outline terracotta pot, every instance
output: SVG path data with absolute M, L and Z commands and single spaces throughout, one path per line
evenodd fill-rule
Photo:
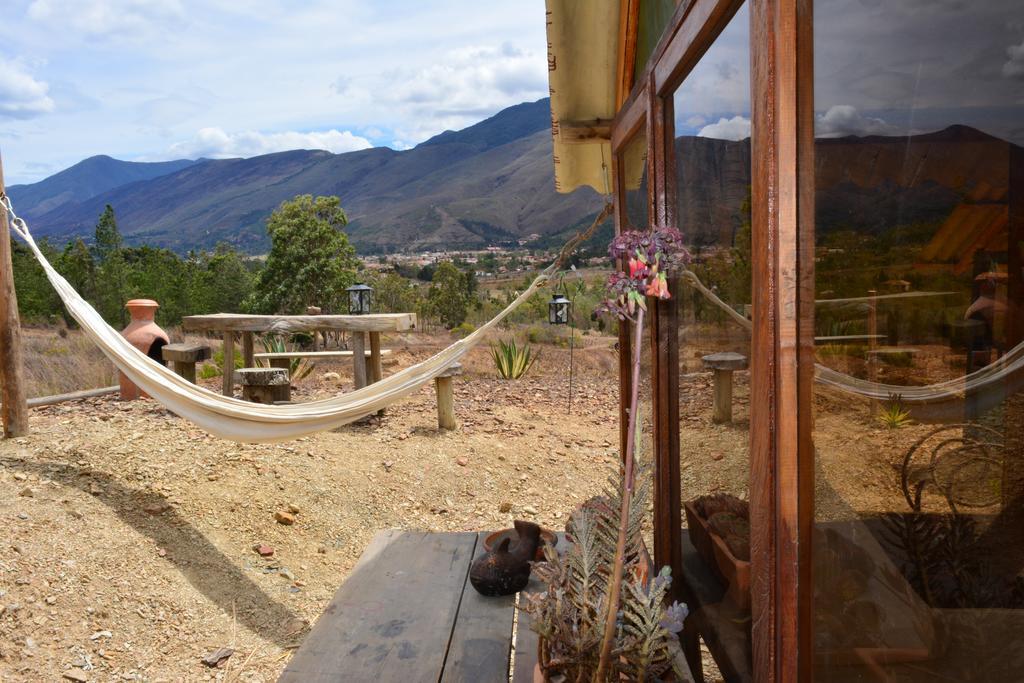
M 169 336 L 154 322 L 155 314 L 160 305 L 156 301 L 149 299 L 134 299 L 127 302 L 126 306 L 131 317 L 131 322 L 122 332 L 123 336 L 134 346 L 142 352 L 157 361 L 162 362 L 160 350 L 164 344 L 169 343 Z M 121 372 L 120 377 L 120 394 L 122 400 L 134 400 L 138 398 L 149 397 Z

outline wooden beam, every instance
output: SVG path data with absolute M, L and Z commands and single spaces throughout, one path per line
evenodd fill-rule
M 119 385 L 105 387 L 42 397 L 28 399 L 27 403 L 28 407 L 38 407 L 47 406 L 69 401 L 80 400 L 108 395 L 116 393 L 121 389 Z
M 802 0 L 750 0 L 752 114 L 752 192 L 753 318 L 751 382 L 751 469 L 750 492 L 751 524 L 753 669 L 758 683 L 813 680 L 813 642 L 811 552 L 814 495 L 813 402 L 814 307 L 813 48 L 811 4 Z
M 182 328 L 192 331 L 207 331 L 264 332 L 283 333 L 314 330 L 335 330 L 373 332 L 401 332 L 415 329 L 417 321 L 416 313 L 375 314 L 365 315 L 255 315 L 220 313 L 218 314 L 186 316 L 182 319 Z
M 17 299 L 13 276 L 10 229 L 6 210 L 0 209 L 0 384 L 0 399 L 2 403 L 0 409 L 5 437 L 18 437 L 29 433 L 28 409 L 23 376 L 22 341 Z M 4 194 L 2 160 L 0 160 L 0 195 Z
M 617 56 L 616 98 L 615 103 L 617 111 L 629 95 L 634 84 L 639 20 L 640 0 L 620 0 L 619 32 Z
M 611 138 L 611 119 L 596 119 L 587 121 L 559 121 L 559 142 L 566 144 L 588 144 L 609 142 Z

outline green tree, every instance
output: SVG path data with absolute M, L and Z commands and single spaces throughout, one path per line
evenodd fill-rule
M 432 311 L 441 321 L 443 325 L 449 329 L 456 327 L 466 319 L 471 301 L 466 277 L 450 262 L 446 261 L 438 265 L 434 273 L 428 296 Z
M 406 278 L 396 273 L 389 273 L 377 279 L 373 283 L 376 308 L 382 312 L 397 313 L 404 313 L 416 311 L 420 295 L 416 286 Z
M 26 321 L 44 321 L 57 314 L 62 310 L 60 300 L 35 257 L 28 247 L 11 239 L 12 266 L 20 318 Z M 57 253 L 45 238 L 39 242 L 40 250 L 52 263 Z
M 348 223 L 338 197 L 315 197 L 302 195 L 284 203 L 268 218 L 267 229 L 272 245 L 264 268 L 258 276 L 255 291 L 249 302 L 249 308 L 262 313 L 301 313 L 307 306 L 316 305 L 328 312 L 344 310 L 345 288 L 353 283 L 359 262 L 342 228 Z
M 108 204 L 100 217 L 95 229 L 93 251 L 97 265 L 98 283 L 95 304 L 98 311 L 111 324 L 127 325 L 127 312 L 124 306 L 127 300 L 127 268 L 124 258 L 123 241 L 117 225 L 113 207 Z

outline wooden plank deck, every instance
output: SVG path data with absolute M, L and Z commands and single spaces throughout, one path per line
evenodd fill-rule
M 377 534 L 278 680 L 284 683 L 341 681 L 382 683 L 388 681 L 454 681 L 508 682 L 510 672 L 514 598 L 488 598 L 478 595 L 467 580 L 471 560 L 482 551 L 484 533 L 435 533 L 388 530 Z M 518 661 L 532 673 L 536 652 L 535 647 Z

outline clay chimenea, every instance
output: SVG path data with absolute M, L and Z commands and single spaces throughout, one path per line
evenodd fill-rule
M 131 318 L 130 324 L 122 331 L 122 335 L 134 346 L 151 358 L 162 363 L 161 348 L 169 342 L 169 336 L 155 323 L 154 318 L 159 305 L 156 301 L 149 299 L 134 299 L 127 302 L 126 306 Z M 141 397 L 149 397 L 122 373 L 120 373 L 120 394 L 122 400 L 134 400 Z

